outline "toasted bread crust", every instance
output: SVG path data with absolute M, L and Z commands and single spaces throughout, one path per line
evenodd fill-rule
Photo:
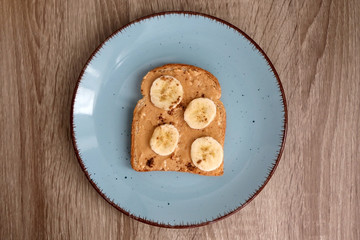
M 137 171 L 175 171 L 186 172 L 209 176 L 218 176 L 223 174 L 223 162 L 219 168 L 209 172 L 203 171 L 195 167 L 192 163 L 190 156 L 190 148 L 191 144 L 196 138 L 204 135 L 214 137 L 224 147 L 226 123 L 226 111 L 220 99 L 221 95 L 221 90 L 220 85 L 215 76 L 203 69 L 194 66 L 182 64 L 168 64 L 152 70 L 144 76 L 141 86 L 141 90 L 143 98 L 139 100 L 134 110 L 133 115 L 131 138 L 131 164 L 133 169 Z M 182 109 L 179 107 L 175 109 L 174 116 L 164 110 L 158 109 L 151 104 L 149 94 L 149 89 L 155 77 L 162 75 L 172 75 L 177 73 L 177 78 L 181 80 L 184 90 L 184 95 L 187 94 L 183 99 L 184 103 L 181 103 Z M 202 96 L 197 96 L 199 91 L 203 91 L 203 95 L 213 100 L 217 107 L 217 112 L 216 117 L 206 130 L 199 130 L 191 129 L 184 123 L 183 116 L 183 112 L 189 101 Z M 159 114 L 164 116 L 170 122 L 174 121 L 175 127 L 177 127 L 181 135 L 177 149 L 174 153 L 166 157 L 156 156 L 149 147 L 149 137 L 152 133 L 155 127 L 160 123 L 164 123 L 164 119 L 157 119 Z M 193 76 L 199 76 L 200 82 L 195 78 L 198 78 Z M 185 75 L 190 77 L 184 77 Z M 195 84 L 190 86 L 189 84 Z

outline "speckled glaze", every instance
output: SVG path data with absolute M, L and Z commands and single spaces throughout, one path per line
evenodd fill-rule
M 278 76 L 272 64 L 260 47 L 240 30 L 228 23 L 208 15 L 190 12 L 168 12 L 151 15 L 137 20 L 125 26 L 117 31 L 95 50 L 82 71 L 74 94 L 71 120 L 74 145 L 80 164 L 89 180 L 98 192 L 115 207 L 124 213 L 136 219 L 156 226 L 182 228 L 200 226 L 222 218 L 240 209 L 256 196 L 268 181 L 273 173 L 281 156 L 286 135 L 287 115 L 285 96 Z M 194 65 L 209 71 L 217 77 L 223 90 L 221 100 L 224 104 L 227 112 L 227 127 L 224 150 L 224 175 L 220 177 L 211 177 L 175 172 L 137 172 L 132 169 L 130 163 L 131 124 L 134 107 L 141 97 L 140 86 L 142 78 L 149 70 L 168 63 L 181 63 Z

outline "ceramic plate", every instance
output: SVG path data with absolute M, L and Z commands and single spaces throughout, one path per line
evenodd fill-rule
M 222 218 L 240 209 L 257 195 L 268 181 L 277 166 L 284 144 L 286 130 L 287 114 L 284 93 L 276 70 L 260 47 L 244 33 L 233 25 L 211 16 L 190 12 L 166 12 L 145 17 L 128 24 L 114 33 L 95 50 L 82 71 L 74 95 L 72 113 L 72 132 L 75 149 L 80 163 L 87 177 L 98 192 L 111 204 L 124 213 L 142 222 L 165 227 L 190 227 L 203 225 Z M 150 70 L 168 63 L 183 63 L 197 66 L 210 72 L 218 78 L 222 89 L 222 99 L 227 113 L 227 125 L 224 149 L 224 175 L 219 177 L 211 177 L 175 172 L 137 172 L 132 169 L 130 163 L 131 135 L 131 126 L 134 108 L 138 100 L 142 98 L 140 91 L 140 84 L 144 75 Z

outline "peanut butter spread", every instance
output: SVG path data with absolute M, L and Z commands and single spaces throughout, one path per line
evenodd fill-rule
M 191 160 L 190 153 L 191 145 L 196 138 L 207 136 L 211 136 L 219 142 L 223 147 L 224 142 L 226 125 L 226 114 L 224 106 L 220 100 L 221 94 L 220 86 L 216 78 L 208 72 L 202 69 L 188 65 L 174 64 L 170 64 L 150 71 L 144 78 L 141 87 L 141 92 L 144 97 L 138 103 L 134 111 L 132 134 L 132 165 L 135 170 L 140 171 L 177 171 L 190 172 L 205 175 L 223 175 L 223 164 L 218 168 L 210 172 L 205 172 L 195 167 Z M 154 80 L 164 75 L 168 75 L 174 77 L 179 80 L 184 90 L 182 101 L 173 109 L 168 111 L 155 107 L 150 100 L 150 89 Z M 198 130 L 190 128 L 184 119 L 184 112 L 188 104 L 194 99 L 201 97 L 205 97 L 210 99 L 216 104 L 216 115 L 214 119 L 206 128 Z M 150 147 L 150 139 L 155 128 L 160 125 L 165 123 L 174 125 L 177 129 L 180 135 L 178 144 L 174 152 L 167 156 L 161 156 L 156 154 Z

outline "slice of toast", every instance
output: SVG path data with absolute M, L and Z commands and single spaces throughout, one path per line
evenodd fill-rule
M 216 169 L 212 171 L 203 171 L 197 168 L 192 162 L 190 154 L 191 145 L 193 141 L 200 137 L 208 136 L 212 137 L 224 146 L 225 133 L 226 127 L 226 114 L 224 106 L 220 100 L 221 94 L 221 89 L 217 78 L 207 71 L 194 66 L 181 64 L 168 64 L 163 66 L 153 69 L 144 76 L 141 86 L 141 91 L 143 98 L 139 100 L 134 110 L 132 126 L 131 159 L 131 164 L 134 170 L 139 171 L 173 171 L 186 172 L 209 176 L 218 176 L 223 174 L 223 163 Z M 163 75 L 169 75 L 174 77 L 179 80 L 184 90 L 183 99 L 177 107 L 169 111 L 158 108 L 153 105 L 150 99 L 150 89 L 154 80 Z M 216 104 L 216 115 L 213 121 L 205 128 L 199 130 L 190 128 L 184 119 L 184 112 L 188 104 L 194 99 L 201 97 L 210 98 Z M 179 132 L 180 136 L 178 144 L 174 152 L 167 156 L 161 156 L 156 154 L 151 148 L 149 143 L 154 130 L 158 126 L 166 123 L 173 124 Z

